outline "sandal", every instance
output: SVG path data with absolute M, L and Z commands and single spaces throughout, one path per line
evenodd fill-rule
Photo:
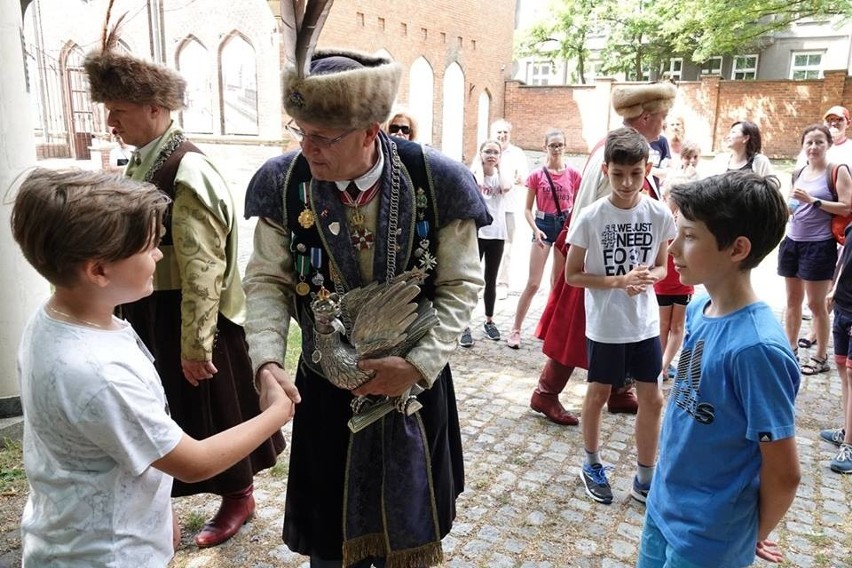
M 798 339 L 797 344 L 800 347 L 805 348 L 809 348 L 816 344 L 816 340 L 812 341 L 807 338 L 803 337 Z
M 821 359 L 811 356 L 809 362 L 801 365 L 800 368 L 802 375 L 809 376 L 830 371 L 830 367 L 827 362 L 827 357 Z

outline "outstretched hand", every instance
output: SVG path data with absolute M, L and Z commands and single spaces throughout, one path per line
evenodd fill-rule
M 776 542 L 765 539 L 766 540 L 756 542 L 756 555 L 763 560 L 773 563 L 779 563 L 783 561 L 784 557 L 779 548 Z
M 281 406 L 284 416 L 284 424 L 294 417 L 295 405 L 282 387 L 271 373 L 259 373 L 260 385 L 260 391 L 259 404 L 262 411 L 274 406 Z
M 360 369 L 368 373 L 373 372 L 373 379 L 353 390 L 353 394 L 360 396 L 373 395 L 383 395 L 391 397 L 400 396 L 422 378 L 420 372 L 406 360 L 397 356 L 392 356 L 384 358 L 363 360 L 357 364 Z
M 288 372 L 275 363 L 266 363 L 259 368 L 258 373 L 258 383 L 262 386 L 264 381 L 269 377 L 275 380 L 293 403 L 297 403 L 301 402 L 301 397 L 299 392 Z

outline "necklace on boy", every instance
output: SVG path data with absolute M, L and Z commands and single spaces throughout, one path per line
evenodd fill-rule
M 49 311 L 53 314 L 59 316 L 65 320 L 71 323 L 82 323 L 95 328 L 102 329 L 107 329 L 107 327 L 84 319 L 75 317 L 54 307 L 54 306 L 47 302 L 46 306 Z

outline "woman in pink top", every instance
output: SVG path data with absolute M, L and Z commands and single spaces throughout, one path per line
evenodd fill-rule
M 549 129 L 545 136 L 544 150 L 548 154 L 545 166 L 533 170 L 529 175 L 526 182 L 528 192 L 526 202 L 525 217 L 533 232 L 533 243 L 531 247 L 528 281 L 519 299 L 513 327 L 507 338 L 508 346 L 516 349 L 520 347 L 520 330 L 532 300 L 540 285 L 546 261 L 555 241 L 565 222 L 570 216 L 575 194 L 579 186 L 581 177 L 578 171 L 564 163 L 563 158 L 565 143 L 565 135 L 560 129 Z M 555 277 L 562 275 L 564 264 L 564 257 L 554 253 L 551 280 L 551 286 Z M 536 209 L 533 213 L 534 204 Z

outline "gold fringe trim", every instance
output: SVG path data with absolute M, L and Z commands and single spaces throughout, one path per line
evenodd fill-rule
M 343 546 L 343 566 L 348 566 L 370 557 L 386 558 L 386 568 L 421 568 L 425 566 L 436 566 L 444 562 L 441 541 L 431 543 L 415 548 L 398 551 L 393 551 L 388 554 L 384 535 L 378 534 L 373 534 L 346 541 Z
M 427 544 L 417 548 L 391 552 L 386 561 L 386 568 L 421 568 L 424 566 L 437 566 L 443 562 L 443 556 L 441 542 L 436 542 Z
M 377 533 L 362 536 L 357 538 L 346 540 L 343 545 L 343 566 L 349 566 L 366 558 L 371 557 L 383 557 L 387 554 L 386 543 L 384 535 Z

